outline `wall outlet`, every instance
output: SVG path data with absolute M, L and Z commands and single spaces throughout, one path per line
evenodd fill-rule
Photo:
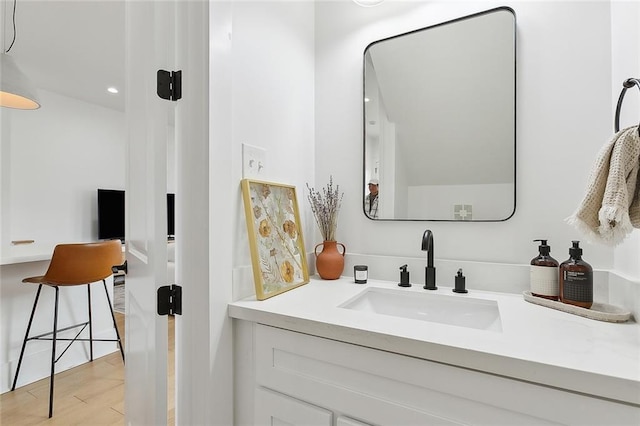
M 243 165 L 242 169 L 244 178 L 262 178 L 265 176 L 266 168 L 266 149 L 259 147 L 243 143 L 242 146 L 242 157 Z

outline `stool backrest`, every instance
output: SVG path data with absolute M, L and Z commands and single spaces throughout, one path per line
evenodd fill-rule
M 55 247 L 51 261 L 43 280 L 44 282 L 57 285 L 75 285 L 86 284 L 102 280 L 112 275 L 112 266 L 123 264 L 123 254 L 120 240 L 110 240 L 102 242 L 71 244 L 60 244 Z

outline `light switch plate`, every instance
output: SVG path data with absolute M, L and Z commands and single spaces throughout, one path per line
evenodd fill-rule
M 242 159 L 243 165 L 242 169 L 244 178 L 260 179 L 265 176 L 266 168 L 266 149 L 244 143 L 242 145 Z

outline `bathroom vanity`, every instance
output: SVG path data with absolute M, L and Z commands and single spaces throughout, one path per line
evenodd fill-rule
M 401 290 L 396 283 L 370 280 L 368 284 L 355 284 L 350 277 L 328 282 L 312 278 L 309 284 L 264 301 L 249 298 L 229 304 L 229 315 L 234 319 L 236 424 L 272 424 L 274 420 L 291 424 L 320 425 L 533 424 L 591 424 L 640 425 L 640 327 L 636 322 L 610 323 L 587 319 L 526 302 L 521 295 L 470 290 L 468 294 L 455 294 L 446 286 L 428 292 L 418 285 Z

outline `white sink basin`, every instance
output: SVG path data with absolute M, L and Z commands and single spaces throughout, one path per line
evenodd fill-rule
M 339 306 L 341 308 L 392 316 L 463 327 L 501 332 L 502 330 L 500 315 L 497 302 L 493 300 L 478 299 L 464 295 L 450 295 L 434 294 L 427 291 L 420 293 L 412 291 L 395 290 L 371 287 Z

